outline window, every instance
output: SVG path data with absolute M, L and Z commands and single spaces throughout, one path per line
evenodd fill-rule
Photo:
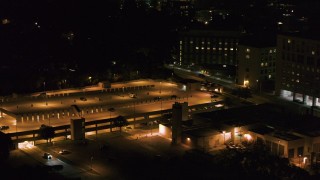
M 288 158 L 293 158 L 294 156 L 294 149 L 289 149 L 288 154 Z
M 291 43 L 291 39 L 289 39 L 287 41 L 289 45 Z
M 303 151 L 304 147 L 302 146 L 303 147 L 298 147 L 297 151 L 298 151 L 297 157 L 298 156 L 300 155 L 303 156 Z
M 247 53 L 250 53 L 250 49 L 248 47 L 246 50 Z
M 250 55 L 246 55 L 246 57 L 245 55 L 246 59 L 250 59 Z

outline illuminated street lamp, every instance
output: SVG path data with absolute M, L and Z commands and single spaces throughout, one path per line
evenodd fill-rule
M 299 167 L 301 167 L 301 153 L 299 156 Z
M 112 125 L 111 127 L 112 123 L 111 118 L 111 113 L 115 111 L 115 108 L 112 107 L 107 110 L 110 112 L 110 132 L 112 132 Z
M 280 140 L 278 140 L 278 146 L 277 151 L 277 155 L 281 155 L 279 154 L 280 152 L 279 153 Z
M 224 145 L 225 143 L 225 133 L 227 132 L 223 131 L 224 141 Z
M 93 162 L 93 156 L 91 156 L 90 161 L 91 162 L 90 166 L 90 170 L 94 169 L 92 168 Z

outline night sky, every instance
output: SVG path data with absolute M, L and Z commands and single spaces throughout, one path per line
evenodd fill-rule
M 214 27 L 219 28 L 223 26 L 235 27 L 239 29 L 246 28 L 248 33 L 259 31 L 276 31 L 274 23 L 281 15 L 283 11 L 273 9 L 267 6 L 267 0 L 261 1 L 248 0 L 242 1 L 234 0 L 196 1 L 188 18 L 177 16 L 177 9 L 164 6 L 160 12 L 153 6 L 155 1 L 147 1 L 117 0 L 99 1 L 95 2 L 71 0 L 66 1 L 50 0 L 33 0 L 29 1 L 11 0 L 2 0 L 0 8 L 0 55 L 1 61 L 0 70 L 1 80 L 0 95 L 9 95 L 13 93 L 26 93 L 44 90 L 43 82 L 46 82 L 46 89 L 55 89 L 91 85 L 86 81 L 90 75 L 93 80 L 89 83 L 95 83 L 106 80 L 112 81 L 129 80 L 136 78 L 165 78 L 167 74 L 172 74 L 163 70 L 163 63 L 173 62 L 173 57 L 177 57 L 178 33 L 198 25 L 193 16 L 197 10 L 214 8 L 227 10 L 231 15 L 221 23 L 218 18 L 214 19 Z M 319 3 L 313 0 L 307 1 L 277 1 L 297 4 L 295 15 L 299 17 L 307 17 L 312 27 L 318 27 L 318 17 L 319 13 L 317 4 L 310 4 L 305 2 Z M 155 74 L 162 74 L 158 77 Z

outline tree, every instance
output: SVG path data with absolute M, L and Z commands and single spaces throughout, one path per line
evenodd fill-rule
M 53 127 L 51 126 L 41 125 L 41 126 L 39 130 L 39 135 L 42 139 L 46 139 L 47 141 L 48 144 L 48 139 L 51 143 L 51 139 L 54 138 L 55 134 L 55 131 Z
M 127 119 L 122 116 L 117 116 L 114 120 L 114 122 L 113 122 L 115 126 L 120 128 L 120 134 L 122 130 L 123 125 L 124 126 L 127 126 L 129 124 L 127 120 Z
M 12 143 L 13 144 L 11 139 L 9 135 L 4 133 L 0 131 L 0 162 L 5 160 L 9 157 L 10 153 L 10 148 L 12 147 Z

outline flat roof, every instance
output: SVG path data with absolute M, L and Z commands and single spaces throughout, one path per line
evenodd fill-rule
M 221 134 L 223 132 L 220 132 L 217 130 L 212 129 L 208 128 L 201 128 L 197 129 L 190 130 L 183 132 L 183 133 L 196 137 L 205 137 L 215 135 Z
M 284 132 L 275 132 L 272 136 L 276 137 L 280 139 L 286 140 L 287 141 L 291 141 L 295 140 L 302 139 L 302 137 L 294 135 L 290 133 Z
M 268 134 L 275 131 L 273 128 L 266 126 L 261 126 L 251 129 L 249 129 L 249 131 L 259 134 L 263 135 Z

